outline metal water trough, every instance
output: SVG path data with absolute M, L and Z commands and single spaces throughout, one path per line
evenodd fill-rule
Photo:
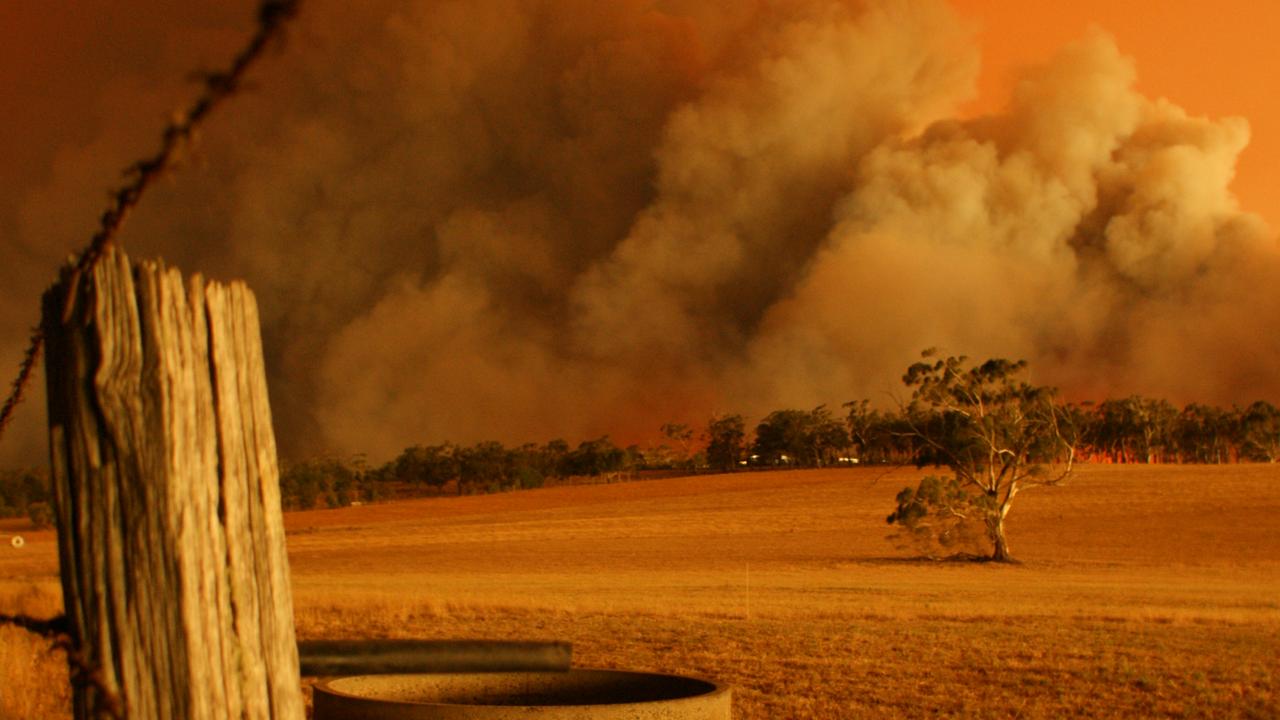
M 393 640 L 322 640 L 302 641 L 298 643 L 301 675 L 309 677 L 328 677 L 342 675 L 374 675 L 416 673 L 563 672 L 570 668 L 573 646 L 563 642 L 485 641 L 463 640 Z
M 728 688 L 700 678 L 613 670 L 571 668 L 571 645 L 551 642 L 443 641 L 392 640 L 388 641 L 307 641 L 298 643 L 303 676 L 354 675 L 322 681 L 313 687 L 314 720 L 506 720 L 515 718 L 555 720 L 730 720 L 732 695 Z

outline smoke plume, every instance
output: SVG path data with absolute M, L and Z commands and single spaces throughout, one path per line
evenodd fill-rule
M 1280 253 L 1270 229 L 1238 207 L 1229 185 L 1249 131 L 1243 119 L 1203 119 L 1134 92 L 1135 69 L 1104 33 L 1093 32 L 1021 78 L 1009 107 L 997 115 L 963 119 L 956 109 L 972 96 L 979 60 L 971 29 L 946 3 L 933 0 L 812 0 L 717 3 L 706 0 L 378 0 L 364 4 L 311 0 L 283 48 L 259 68 L 253 88 L 212 121 L 194 159 L 134 216 L 124 236 L 134 256 L 157 254 L 186 270 L 246 279 L 259 295 L 278 435 L 287 454 L 367 452 L 377 460 L 417 442 L 652 437 L 662 421 L 702 422 L 714 411 L 760 412 L 868 397 L 885 400 L 921 348 L 1030 359 L 1036 381 L 1058 385 L 1073 399 L 1139 393 L 1228 404 L 1278 395 Z M 148 120 L 181 103 L 183 70 L 220 62 L 235 44 L 238 16 L 221 2 L 118 18 L 117 44 L 86 54 L 117 59 L 77 76 L 72 60 L 45 63 L 54 131 L 33 110 L 8 122 L 7 135 L 25 148 L 0 178 L 10 189 L 0 207 L 6 258 L 1 348 L 16 361 L 42 285 L 66 251 L 83 243 L 112 174 L 149 146 Z M 32 428 L 6 440 L 9 455 L 37 442 L 40 417 L 37 399 L 25 413 Z M 100 26 L 66 17 L 70 37 L 101 37 Z

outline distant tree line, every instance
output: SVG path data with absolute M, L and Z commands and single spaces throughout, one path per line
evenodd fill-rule
M 282 473 L 281 487 L 286 509 L 342 506 L 400 495 L 493 493 L 580 481 L 615 481 L 631 479 L 639 473 L 696 473 L 778 468 L 813 468 L 860 464 L 914 465 L 927 455 L 919 429 L 929 424 L 928 409 L 915 404 L 892 410 L 874 408 L 868 399 L 845 403 L 842 417 L 824 405 L 809 410 L 787 409 L 772 411 L 750 429 L 744 415 L 714 415 L 699 433 L 687 424 L 669 423 L 659 428 L 665 442 L 644 448 L 634 445 L 619 448 L 607 435 L 571 446 L 562 439 L 510 448 L 493 440 L 466 447 L 450 443 L 411 446 L 382 466 L 367 468 L 362 460 L 316 459 L 287 466 Z M 1280 459 L 1280 409 L 1267 401 L 1226 409 L 1195 403 L 1179 409 L 1166 401 L 1134 396 L 1123 399 L 1065 405 L 1063 424 L 1070 430 L 1078 462 L 1139 463 L 1197 463 L 1274 462 Z
M 0 518 L 28 517 L 36 528 L 42 528 L 51 524 L 53 520 L 48 476 L 43 470 L 33 469 L 0 471 Z
M 673 468 L 679 459 L 671 452 L 644 452 L 637 445 L 622 449 L 605 436 L 580 443 L 575 449 L 559 438 L 540 445 L 532 443 L 509 449 L 497 441 L 487 441 L 468 446 L 445 443 L 437 445 L 414 445 L 403 450 L 397 457 L 380 466 L 368 469 L 362 459 L 347 461 L 325 457 L 287 465 L 281 472 L 281 492 L 284 509 L 307 509 L 317 507 L 339 507 L 398 495 L 483 494 L 541 487 L 549 482 L 563 482 L 570 478 L 588 478 L 608 482 L 630 479 L 637 470 Z
M 861 464 L 918 465 L 923 452 L 920 428 L 927 426 L 927 410 L 912 404 L 896 409 L 874 408 L 867 399 L 844 403 L 842 416 L 823 405 L 810 410 L 786 409 L 772 411 L 751 428 L 743 414 L 715 415 L 701 428 L 670 422 L 660 427 L 663 442 L 656 445 L 619 447 L 607 435 L 572 445 L 561 439 L 509 448 L 494 440 L 466 446 L 449 443 L 411 446 L 383 465 L 371 467 L 362 459 L 323 457 L 283 465 L 280 490 L 285 509 L 336 507 L 406 495 L 495 493 L 569 482 L 610 482 L 632 479 L 639 474 L 688 474 L 774 468 L 803 468 Z M 1223 408 L 1194 403 L 1180 409 L 1165 400 L 1132 396 L 1127 398 L 1065 405 L 1064 425 L 1070 428 L 1079 462 L 1140 463 L 1197 463 L 1276 462 L 1280 457 L 1280 409 L 1265 400 L 1242 407 Z M 39 525 L 49 524 L 51 516 L 47 474 L 38 470 L 0 471 L 0 517 L 28 516 Z
M 1236 407 L 1228 409 L 1194 403 L 1179 409 L 1165 400 L 1134 397 L 1072 407 L 1081 432 L 1081 443 L 1091 459 L 1115 462 L 1176 462 L 1183 463 L 1276 462 L 1280 457 L 1280 409 L 1266 401 L 1257 401 L 1244 408 Z
M 1280 457 L 1280 409 L 1266 401 L 1258 401 L 1246 407 L 1222 408 L 1194 403 L 1180 409 L 1165 400 L 1132 396 L 1127 398 L 1065 405 L 1064 423 L 1072 430 L 1078 459 L 1087 462 L 1126 463 L 1189 463 L 1276 462 Z M 892 412 L 873 410 L 865 400 L 848 404 L 847 424 L 853 449 L 863 463 L 909 463 L 918 456 L 920 437 L 911 429 L 922 424 L 918 408 Z

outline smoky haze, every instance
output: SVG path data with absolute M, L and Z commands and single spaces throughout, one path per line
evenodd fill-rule
M 652 437 L 662 421 L 702 422 L 714 411 L 756 412 L 867 397 L 885 400 L 921 348 L 1028 358 L 1038 382 L 1056 384 L 1075 399 L 1134 393 L 1226 404 L 1279 395 L 1280 256 L 1271 230 L 1238 206 L 1229 185 L 1250 131 L 1245 120 L 1199 118 L 1133 90 L 1136 69 L 1107 35 L 1096 31 L 1024 73 L 1005 112 L 977 118 L 957 114 L 973 93 L 980 60 L 972 28 L 943 2 L 804 0 L 789 2 L 491 0 L 308 1 L 283 48 L 267 57 L 244 94 L 213 118 L 188 166 L 144 202 L 122 236 L 134 256 L 158 255 L 186 270 L 247 280 L 259 296 L 277 431 L 285 454 L 366 452 L 377 460 L 419 442 Z M 65 253 L 86 241 L 110 181 L 130 160 L 151 149 L 166 113 L 190 95 L 183 73 L 224 62 L 252 23 L 252 4 L 196 2 L 177 10 L 145 1 L 127 14 L 97 1 L 37 18 L 9 18 L 28 34 L 55 31 L 77 54 L 6 52 L 5 89 L 39 98 L 6 120 L 0 218 L 6 261 L 1 347 L 16 365 L 41 292 Z M 43 454 L 41 398 L 35 395 L 2 450 L 7 458 Z

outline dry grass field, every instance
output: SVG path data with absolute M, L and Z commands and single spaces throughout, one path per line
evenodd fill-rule
M 737 718 L 978 717 L 1278 717 L 1280 700 L 1280 467 L 1085 466 L 1067 487 L 1033 490 L 1020 497 L 1009 519 L 1009 538 L 1018 566 L 918 561 L 885 540 L 892 499 L 918 473 L 870 468 L 681 478 L 612 485 L 554 488 L 506 495 L 422 500 L 287 515 L 299 637 L 460 637 L 572 640 L 579 665 L 658 670 L 712 677 L 733 684 Z M 12 630 L 0 630 L 0 718 L 46 717 L 66 712 L 65 675 L 56 656 Z M 0 547 L 0 611 L 55 612 L 57 607 L 53 535 L 32 532 L 23 551 Z

